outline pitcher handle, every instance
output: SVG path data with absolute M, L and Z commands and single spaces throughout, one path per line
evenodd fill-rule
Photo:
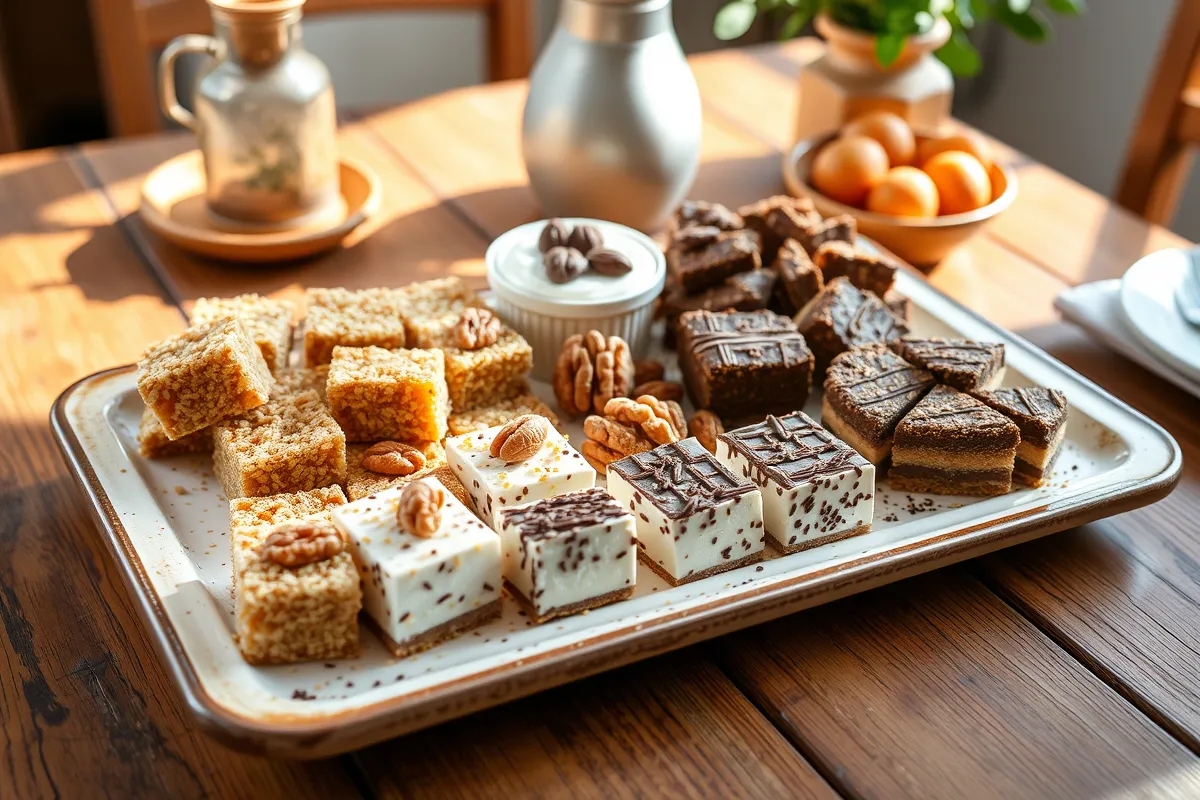
M 212 56 L 217 56 L 217 40 L 211 36 L 199 34 L 187 34 L 175 38 L 166 46 L 159 60 L 159 99 L 162 110 L 167 116 L 181 125 L 193 131 L 197 131 L 197 123 L 194 115 L 179 103 L 175 85 L 175 63 L 180 55 L 190 52 L 202 53 Z

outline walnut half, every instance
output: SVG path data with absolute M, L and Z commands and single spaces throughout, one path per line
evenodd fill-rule
M 466 350 L 475 350 L 490 346 L 497 342 L 502 332 L 501 322 L 498 316 L 489 309 L 476 307 L 467 307 L 462 313 L 455 329 L 455 344 L 460 348 Z
M 628 397 L 634 385 L 634 367 L 630 349 L 624 340 L 616 336 L 606 337 L 598 331 L 593 330 L 585 334 L 576 334 L 565 339 L 553 376 L 553 385 L 559 406 L 564 413 L 576 417 L 592 412 L 602 415 L 605 404 L 614 397 Z
M 295 568 L 334 557 L 344 551 L 346 545 L 343 535 L 332 522 L 319 520 L 293 520 L 275 525 L 259 548 L 259 554 L 263 559 L 287 568 Z
M 445 503 L 445 489 L 439 484 L 421 480 L 406 485 L 399 498 L 397 509 L 397 520 L 401 529 L 419 538 L 430 538 L 438 532 L 441 524 L 441 510 Z
M 393 476 L 404 476 L 411 475 L 425 468 L 427 459 L 420 450 L 410 445 L 392 441 L 382 441 L 371 446 L 364 452 L 361 463 L 364 469 L 379 474 Z

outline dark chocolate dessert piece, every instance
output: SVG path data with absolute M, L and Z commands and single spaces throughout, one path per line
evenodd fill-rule
M 677 330 L 680 364 L 695 408 L 710 410 L 725 418 L 792 410 L 804 405 L 811 388 L 813 357 L 805 341 L 789 318 L 764 310 L 749 312 L 727 312 L 693 311 L 682 314 Z
M 884 297 L 884 301 L 896 317 L 908 324 L 910 318 L 911 301 L 908 298 L 891 291 L 888 296 Z
M 731 276 L 723 284 L 692 295 L 685 294 L 680 290 L 674 289 L 663 295 L 663 314 L 667 320 L 664 330 L 664 343 L 669 347 L 673 347 L 675 342 L 675 330 L 680 316 L 688 311 L 697 310 L 725 310 L 752 311 L 766 308 L 771 299 L 777 276 L 771 270 L 759 269 Z
M 1004 345 L 1000 343 L 977 342 L 964 339 L 926 338 L 905 336 L 890 344 L 891 349 L 906 360 L 933 373 L 939 382 L 948 384 L 962 391 L 987 390 L 999 385 L 1004 375 Z
M 1040 485 L 1059 451 L 1065 432 L 1067 417 L 1067 399 L 1061 391 L 1039 387 L 1022 387 L 983 391 L 976 391 L 971 394 L 1015 423 L 1020 430 L 1021 442 L 1017 449 L 1013 480 L 1034 487 Z
M 837 277 L 845 277 L 857 288 L 873 292 L 881 298 L 885 297 L 892 286 L 897 268 L 896 264 L 889 259 L 877 254 L 867 252 L 847 242 L 834 240 L 824 242 L 817 250 L 813 260 L 822 273 L 824 280 L 828 282 Z
M 722 283 L 731 275 L 761 268 L 760 250 L 761 242 L 757 233 L 745 230 L 723 232 L 715 239 L 704 245 L 687 247 L 680 244 L 673 245 L 667 252 L 668 271 L 675 284 L 685 292 L 691 294 Z
M 746 227 L 759 233 L 762 239 L 762 258 L 764 264 L 770 264 L 775 258 L 782 242 L 798 231 L 813 231 L 822 226 L 823 220 L 808 198 L 794 198 L 784 195 L 776 195 L 741 208 L 738 212 L 745 222 Z
M 822 405 L 822 424 L 875 465 L 881 465 L 891 453 L 893 434 L 898 423 L 935 384 L 932 373 L 907 363 L 880 342 L 855 348 L 835 357 L 826 372 Z
M 889 480 L 894 489 L 941 494 L 991 496 L 1007 493 L 1011 487 L 1016 450 L 1020 440 L 1020 431 L 1015 424 L 980 401 L 949 386 L 940 385 L 933 388 L 900 422 L 895 431 Z
M 855 218 L 848 215 L 839 215 L 822 220 L 817 224 L 808 227 L 804 226 L 799 226 L 789 233 L 789 237 L 797 240 L 810 256 L 814 256 L 818 248 L 823 244 L 830 241 L 842 241 L 854 244 L 856 237 L 857 226 Z
M 609 464 L 609 471 L 618 475 L 637 490 L 668 519 L 679 519 L 692 516 L 733 498 L 753 491 L 755 487 L 749 481 L 740 479 L 731 473 L 693 437 L 674 443 L 660 446 L 646 452 L 633 455 Z
M 844 278 L 836 278 L 825 286 L 821 293 L 799 312 L 796 319 L 797 327 L 804 336 L 816 359 L 816 376 L 822 377 L 833 358 L 852 347 L 878 342 L 885 343 L 898 338 L 907 332 L 907 328 L 874 293 L 861 291 Z
M 677 228 L 682 229 L 691 226 L 712 226 L 724 231 L 738 230 L 744 228 L 744 220 L 737 214 L 722 204 L 688 200 L 683 202 L 677 210 L 674 218 Z
M 771 266 L 778 278 L 776 293 L 781 302 L 784 312 L 790 315 L 802 308 L 820 292 L 824 285 L 823 277 L 801 245 L 795 239 L 785 239 L 779 249 L 778 254 Z

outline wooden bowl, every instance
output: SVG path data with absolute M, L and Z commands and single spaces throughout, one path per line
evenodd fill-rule
M 200 151 L 191 151 L 164 162 L 148 175 L 141 188 L 141 217 L 146 226 L 163 238 L 193 253 L 221 260 L 249 263 L 268 263 L 306 258 L 333 248 L 378 211 L 381 203 L 382 191 L 378 177 L 366 166 L 342 158 L 339 163 L 340 197 L 335 208 L 298 226 L 256 230 L 252 225 L 234 229 L 209 213 L 205 201 L 205 175 Z
M 991 203 L 971 212 L 927 218 L 909 218 L 883 214 L 845 205 L 820 193 L 808 183 L 813 159 L 820 148 L 836 137 L 835 132 L 799 142 L 783 156 L 782 171 L 787 190 L 794 196 L 811 198 L 817 210 L 825 217 L 848 214 L 856 218 L 859 232 L 875 240 L 904 260 L 916 266 L 932 266 L 943 259 L 1011 205 L 1017 194 L 1016 174 L 1008 167 L 993 163 L 990 174 L 995 196 Z

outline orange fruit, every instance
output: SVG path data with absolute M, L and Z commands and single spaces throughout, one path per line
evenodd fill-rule
M 924 140 L 917 146 L 916 159 L 917 164 L 923 166 L 926 162 L 939 153 L 950 151 L 962 151 L 974 156 L 985 168 L 989 168 L 992 161 L 987 141 L 979 134 L 969 130 L 965 130 L 948 136 Z
M 990 177 L 980 161 L 966 152 L 954 150 L 940 153 L 932 157 L 923 167 L 937 188 L 940 201 L 938 214 L 942 215 L 962 213 L 978 209 L 990 202 L 992 193 Z
M 816 189 L 832 199 L 853 206 L 861 206 L 870 190 L 883 179 L 889 168 L 887 154 L 882 145 L 873 139 L 863 136 L 849 136 L 834 140 L 823 147 L 818 153 L 812 165 L 811 180 Z
M 892 112 L 884 111 L 867 112 L 857 117 L 842 129 L 842 136 L 865 136 L 875 140 L 881 144 L 886 152 L 891 166 L 912 164 L 916 150 L 916 141 L 911 128 L 905 120 Z
M 867 201 L 867 207 L 870 211 L 897 216 L 922 218 L 936 216 L 939 206 L 939 197 L 937 189 L 930 176 L 917 168 L 909 166 L 899 166 L 891 169 L 882 181 L 870 191 Z

